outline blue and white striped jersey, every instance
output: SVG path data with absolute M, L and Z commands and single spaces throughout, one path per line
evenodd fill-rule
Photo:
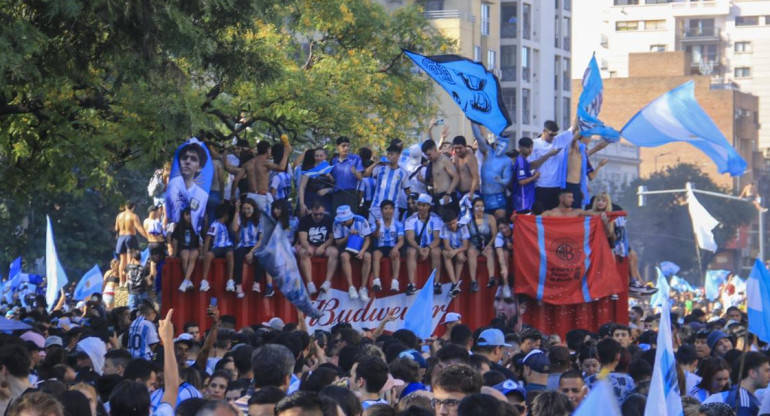
M 443 223 L 439 216 L 434 213 L 430 213 L 427 221 L 424 221 L 419 218 L 419 213 L 415 213 L 407 219 L 405 225 L 405 231 L 413 231 L 415 235 L 415 239 L 420 246 L 421 247 L 428 247 L 434 240 L 433 231 L 440 231 Z
M 374 169 L 372 177 L 376 179 L 376 188 L 373 199 L 372 206 L 379 207 L 382 201 L 387 200 L 393 201 L 397 208 L 406 208 L 399 205 L 400 201 L 399 195 L 408 187 L 408 175 L 401 167 L 394 169 L 387 165 L 383 165 Z
M 228 227 L 220 221 L 214 221 L 211 225 L 207 233 L 207 235 L 212 237 L 211 248 L 222 248 L 232 246 L 233 244 L 230 238 Z
M 380 219 L 378 220 L 374 219 L 370 226 L 373 230 L 379 224 L 379 235 L 375 246 L 376 248 L 385 247 L 393 247 L 397 245 L 399 237 L 404 237 L 405 231 L 402 223 L 393 218 L 388 226 L 385 225 L 385 219 Z
M 258 233 L 259 225 L 255 224 L 251 221 L 247 221 L 246 224 L 242 223 L 239 232 L 239 241 L 237 245 L 238 248 L 245 247 L 252 247 L 256 245 L 258 240 Z
M 349 236 L 351 229 L 356 230 L 360 236 L 365 237 L 372 233 L 370 226 L 366 219 L 360 216 L 354 215 L 352 226 L 346 226 L 341 223 L 335 221 L 333 227 L 333 234 L 335 239 L 340 239 Z
M 463 246 L 463 240 L 467 240 L 470 239 L 470 233 L 465 225 L 459 225 L 455 231 L 451 231 L 445 223 L 440 230 L 439 238 L 443 241 L 448 240 L 449 244 L 449 247 L 443 247 L 446 249 L 455 249 L 459 248 Z
M 128 350 L 132 355 L 133 358 L 140 358 L 152 361 L 153 353 L 150 346 L 160 342 L 157 331 L 154 324 L 140 314 L 132 323 L 129 328 L 128 339 Z

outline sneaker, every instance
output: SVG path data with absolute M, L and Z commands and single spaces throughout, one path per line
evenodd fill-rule
M 252 291 L 257 293 L 261 293 L 261 287 L 260 283 L 256 282 L 252 284 Z
M 486 286 L 487 288 L 491 288 L 495 286 L 496 284 L 496 280 L 494 277 L 490 277 L 488 282 Z
M 507 299 L 512 299 L 512 295 L 511 288 L 507 285 L 502 287 L 502 293 L 504 298 Z
M 399 290 L 399 281 L 396 279 L 392 279 L 391 284 L 390 290 L 393 292 L 398 292 Z
M 433 287 L 434 291 L 434 295 L 441 295 L 442 293 L 442 288 L 440 283 L 436 283 Z
M 272 284 L 267 284 L 266 287 L 265 297 L 269 297 L 267 298 L 274 296 L 275 292 L 274 288 Z
M 657 292 L 659 290 L 656 288 L 647 286 L 636 280 L 632 280 L 629 285 L 629 293 L 645 296 L 651 295 Z
M 241 299 L 245 297 L 245 293 L 244 293 L 241 285 L 237 285 L 239 286 L 236 286 L 236 295 L 238 299 Z
M 229 279 L 226 283 L 226 291 L 229 292 L 235 292 L 235 283 L 233 279 Z
M 358 299 L 359 297 L 359 295 L 354 286 L 350 286 L 348 291 L 349 297 L 352 300 Z
M 370 299 L 368 295 L 368 289 L 365 287 L 361 287 L 359 290 L 359 296 L 362 301 L 366 303 L 368 303 Z
M 192 282 L 188 279 L 186 279 L 180 284 L 179 289 L 179 291 L 184 293 L 185 292 L 192 288 L 193 286 Z
M 449 293 L 451 297 L 455 297 L 456 296 L 461 292 L 460 285 L 461 282 L 459 281 L 455 283 L 454 283 L 451 285 Z
M 320 292 L 325 293 L 329 291 L 331 287 L 331 285 L 330 281 L 325 281 L 321 286 Z
M 477 281 L 472 281 L 470 287 L 470 292 L 473 293 L 477 293 L 479 290 L 479 285 Z
M 380 278 L 375 278 L 372 283 L 372 289 L 373 291 L 378 292 L 382 290 L 382 287 Z
M 207 280 L 205 280 L 205 279 L 201 281 L 200 286 L 200 292 L 206 292 L 210 290 L 210 286 Z
M 314 283 L 312 281 L 307 284 L 308 295 L 313 295 L 317 293 L 317 289 Z
M 414 284 L 410 283 L 407 286 L 406 290 L 406 294 L 407 296 L 411 296 L 415 294 L 416 292 L 416 288 Z

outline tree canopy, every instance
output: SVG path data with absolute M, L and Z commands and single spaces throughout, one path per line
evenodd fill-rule
M 0 225 L 16 229 L 31 205 L 55 216 L 54 203 L 64 211 L 75 208 L 75 199 L 91 200 L 77 216 L 96 219 L 90 226 L 112 228 L 112 216 L 129 189 L 142 190 L 135 183 L 137 170 L 147 179 L 151 168 L 163 164 L 181 141 L 204 130 L 211 141 L 226 142 L 236 134 L 286 133 L 297 142 L 320 142 L 324 137 L 349 136 L 353 142 L 378 147 L 391 137 L 405 137 L 434 114 L 432 82 L 419 74 L 401 53 L 401 46 L 428 54 L 450 51 L 454 45 L 430 26 L 417 5 L 389 11 L 369 0 L 203 0 L 176 2 L 153 0 L 2 0 L 0 16 L 0 120 Z M 1 244 L 4 262 L 26 249 L 13 240 Z M 110 252 L 108 239 L 90 258 Z M 42 240 L 41 233 L 23 238 Z

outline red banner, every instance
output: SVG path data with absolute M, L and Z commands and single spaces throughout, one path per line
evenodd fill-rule
M 615 294 L 620 294 L 627 284 L 618 273 L 613 254 L 601 219 L 597 216 L 564 218 L 560 217 L 517 216 L 514 228 L 514 273 L 516 277 L 514 288 L 516 293 L 527 295 L 542 302 L 560 305 L 586 303 Z

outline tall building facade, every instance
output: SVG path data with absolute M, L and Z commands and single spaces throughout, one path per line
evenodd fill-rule
M 687 71 L 690 75 L 708 75 L 715 87 L 739 89 L 759 97 L 759 108 L 770 109 L 770 16 L 770 0 L 714 0 L 708 1 L 664 0 L 574 0 L 576 7 L 573 13 L 575 30 L 573 77 L 579 78 L 592 54 L 595 53 L 604 78 L 629 77 L 629 53 L 683 51 L 688 54 Z M 748 115 L 759 125 L 759 147 L 770 148 L 770 110 Z

